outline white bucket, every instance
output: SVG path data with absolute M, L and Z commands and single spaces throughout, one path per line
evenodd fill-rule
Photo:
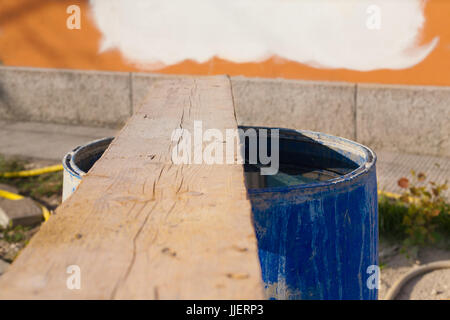
M 82 178 L 90 169 L 94 164 L 103 154 L 113 139 L 113 137 L 109 137 L 93 141 L 85 145 L 77 147 L 63 157 L 64 176 L 63 177 L 63 188 L 62 201 L 65 201 L 77 188 L 80 183 Z

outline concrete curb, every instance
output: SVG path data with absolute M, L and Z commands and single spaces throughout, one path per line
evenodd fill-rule
M 262 79 L 239 77 L 231 77 L 238 124 L 272 126 L 320 131 L 356 140 L 375 149 L 450 157 L 450 87 L 404 86 L 359 84 L 332 82 L 322 82 L 276 79 Z M 118 128 L 145 99 L 149 85 L 155 81 L 162 81 L 180 76 L 139 73 L 131 73 L 9 67 L 0 67 L 0 120 L 35 121 L 66 124 L 89 125 Z

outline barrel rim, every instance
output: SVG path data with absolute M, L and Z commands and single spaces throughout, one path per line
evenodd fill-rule
M 335 188 L 353 181 L 367 173 L 375 166 L 377 159 L 375 152 L 369 148 L 361 144 L 351 140 L 341 137 L 319 132 L 307 130 L 300 130 L 277 127 L 253 126 L 238 126 L 241 128 L 268 129 L 279 129 L 280 139 L 283 134 L 290 133 L 299 133 L 317 141 L 328 142 L 335 146 L 346 145 L 350 147 L 354 150 L 358 150 L 363 152 L 367 158 L 364 162 L 355 169 L 344 175 L 329 180 L 302 184 L 296 185 L 275 187 L 252 189 L 247 189 L 249 194 L 262 194 L 269 193 L 286 192 L 298 190 L 309 190 L 320 189 L 322 190 L 327 187 L 333 187 Z
M 75 148 L 70 152 L 65 155 L 62 162 L 65 170 L 67 172 L 72 176 L 76 178 L 80 179 L 85 175 L 88 173 L 84 171 L 77 166 L 74 160 L 74 157 L 77 152 L 85 148 L 96 145 L 97 144 L 104 143 L 109 140 L 111 143 L 114 138 L 115 137 L 104 137 L 106 138 L 102 138 L 91 141 L 81 146 L 79 146 Z M 106 147 L 105 150 L 106 152 Z
M 78 179 L 81 179 L 81 174 L 80 174 L 74 170 L 71 166 L 71 162 L 74 152 L 77 152 L 75 151 L 81 147 L 79 145 L 78 147 L 74 149 L 70 152 L 65 155 L 62 160 L 62 164 L 64 169 L 64 172 L 68 173 L 71 176 Z
M 268 193 L 287 192 L 295 190 L 304 190 L 323 189 L 327 187 L 337 187 L 350 182 L 369 172 L 376 164 L 377 157 L 374 151 L 363 145 L 354 141 L 341 137 L 319 132 L 307 130 L 300 130 L 277 127 L 253 126 L 239 126 L 239 128 L 248 129 L 246 128 L 263 129 L 279 129 L 280 137 L 292 133 L 299 133 L 313 139 L 319 143 L 323 142 L 324 145 L 331 144 L 337 147 L 346 145 L 365 154 L 366 158 L 365 162 L 355 169 L 344 175 L 328 180 L 296 185 L 275 187 L 252 189 L 247 189 L 249 194 L 259 194 Z M 100 143 L 103 143 L 108 140 L 112 141 L 115 137 L 107 137 L 95 140 L 74 149 L 63 158 L 63 165 L 66 171 L 80 180 L 86 173 L 77 166 L 73 160 L 75 153 L 81 149 Z

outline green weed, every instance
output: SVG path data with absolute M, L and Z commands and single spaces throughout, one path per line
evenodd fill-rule
M 447 183 L 439 185 L 432 181 L 427 182 L 425 173 L 416 174 L 413 170 L 411 180 L 404 177 L 398 180 L 398 185 L 405 190 L 399 199 L 394 199 L 381 195 L 379 198 L 379 217 L 380 235 L 398 240 L 402 240 L 406 247 L 427 245 L 438 242 L 446 244 L 450 238 L 450 205 L 443 196 L 443 191 L 448 189 Z

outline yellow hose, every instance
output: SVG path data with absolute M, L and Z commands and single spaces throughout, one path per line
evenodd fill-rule
M 384 191 L 380 190 L 378 190 L 378 194 L 381 195 L 383 195 L 389 198 L 398 200 L 399 199 L 403 196 L 402 195 L 394 193 Z M 420 199 L 416 197 L 409 196 L 408 199 L 410 203 L 418 203 Z
M 29 170 L 13 172 L 8 172 L 0 173 L 0 177 L 6 178 L 27 177 L 39 175 L 46 173 L 61 171 L 63 170 L 63 166 L 61 165 L 53 165 L 55 166 L 51 166 L 38 169 Z
M 401 197 L 401 195 L 394 193 L 384 191 L 380 190 L 378 190 L 378 193 L 379 195 L 383 195 L 387 197 L 397 199 Z
M 5 198 L 11 200 L 19 200 L 25 198 L 21 195 L 17 194 L 4 190 L 0 190 L 0 197 Z M 48 209 L 44 206 L 39 204 L 39 205 L 41 208 L 44 219 L 46 221 L 49 219 L 50 215 L 50 213 Z
M 24 198 L 23 196 L 4 190 L 0 190 L 0 197 L 5 198 L 11 200 L 19 200 Z

